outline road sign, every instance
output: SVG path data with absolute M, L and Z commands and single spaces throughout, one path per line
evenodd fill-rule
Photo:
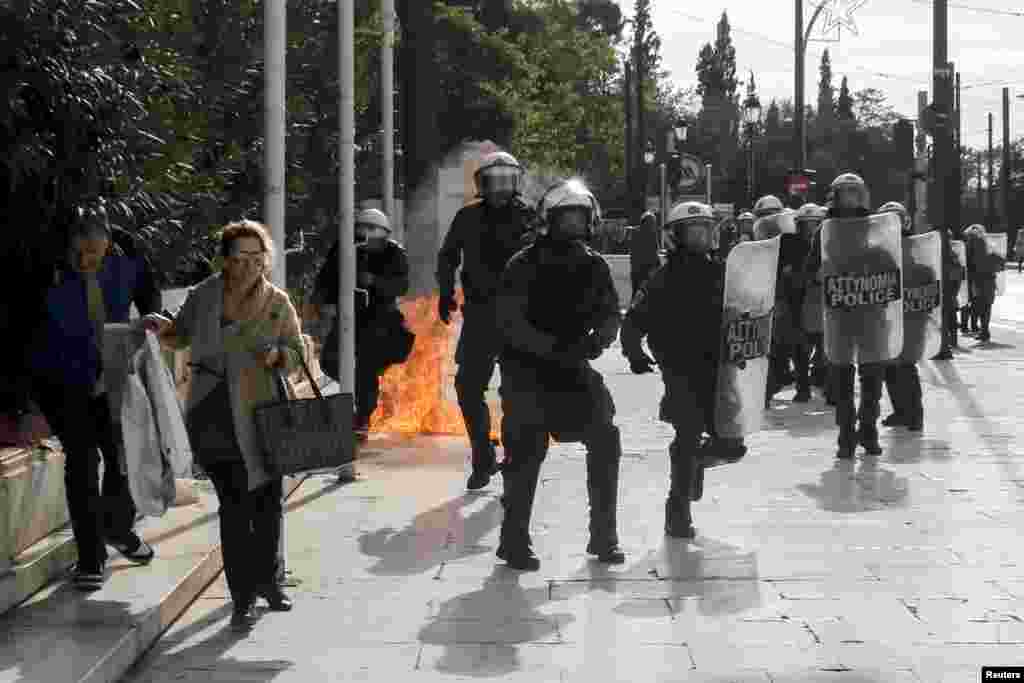
M 788 194 L 805 194 L 810 188 L 810 179 L 802 175 L 791 175 L 786 177 L 785 184 L 785 189 Z
M 680 177 L 677 187 L 681 190 L 688 190 L 694 188 L 703 180 L 704 174 L 704 164 L 699 158 L 688 154 L 684 154 L 680 156 Z

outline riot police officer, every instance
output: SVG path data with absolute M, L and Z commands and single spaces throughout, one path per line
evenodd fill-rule
M 752 212 L 744 211 L 739 214 L 737 218 L 737 240 L 740 242 L 753 240 L 754 236 L 754 225 L 756 218 Z
M 779 199 L 773 195 L 766 195 L 757 200 L 753 209 L 754 218 L 761 218 L 778 213 L 783 211 L 785 207 Z
M 798 246 L 792 247 L 797 253 L 792 256 L 785 249 L 785 241 L 780 246 L 780 261 L 791 262 L 792 270 L 785 273 L 777 285 L 783 287 L 802 333 L 791 349 L 797 389 L 793 402 L 806 402 L 810 400 L 811 374 L 811 360 L 815 360 L 817 373 L 823 373 L 817 367 L 824 364 L 822 343 L 821 324 L 820 292 L 809 287 L 818 276 L 808 277 L 806 266 L 810 248 L 826 213 L 825 209 L 813 203 L 806 203 L 799 208 L 795 217 L 797 231 L 793 243 Z M 814 310 L 819 319 L 809 332 L 804 313 Z M 808 296 L 818 296 L 818 301 L 805 305 Z
M 665 390 L 660 406 L 659 419 L 673 425 L 676 434 L 669 450 L 671 465 L 669 494 L 665 504 L 665 532 L 669 537 L 694 538 L 695 532 L 692 521 L 691 502 L 701 498 L 703 487 L 702 445 L 704 433 L 713 434 L 713 413 L 717 363 L 720 352 L 724 267 L 710 257 L 716 223 L 711 207 L 698 202 L 683 202 L 672 208 L 662 233 L 668 254 L 667 263 L 656 272 L 633 301 L 624 321 L 621 336 L 622 349 L 634 374 L 652 373 L 655 363 L 660 367 Z M 677 318 L 680 296 L 690 301 L 689 324 L 681 327 Z M 645 336 L 656 361 L 647 356 L 642 347 Z
M 388 217 L 378 209 L 367 209 L 356 213 L 354 231 L 356 248 L 355 337 L 355 413 L 354 430 L 359 441 L 366 441 L 370 419 L 377 407 L 379 398 L 379 378 L 390 365 L 403 362 L 411 352 L 414 336 L 406 327 L 403 315 L 397 305 L 397 299 L 407 293 L 409 288 L 409 265 L 405 249 L 391 238 L 391 226 Z M 335 243 L 316 279 L 314 301 L 321 304 L 321 317 L 328 320 L 337 314 L 339 250 Z M 338 348 L 339 320 L 335 318 L 321 351 L 321 367 L 328 376 L 338 379 L 340 375 Z
M 985 228 L 977 224 L 972 226 L 964 233 L 967 244 L 969 281 L 974 294 L 972 315 L 977 317 L 979 328 L 977 339 L 983 342 L 990 341 L 990 325 L 991 311 L 997 291 L 997 276 L 1005 267 L 1004 255 L 992 253 L 987 246 Z
M 895 360 L 884 367 L 884 383 L 893 407 L 893 413 L 883 420 L 882 424 L 889 427 L 903 426 L 912 431 L 921 431 L 923 427 L 923 407 L 921 383 L 917 363 L 900 360 Z M 893 201 L 885 203 L 878 209 L 878 213 L 896 213 L 900 218 L 904 239 L 914 234 L 912 219 L 903 204 Z
M 860 363 L 855 366 L 830 363 L 827 395 L 836 406 L 836 421 L 839 428 L 837 457 L 844 459 L 852 458 L 858 443 L 871 455 L 881 455 L 882 449 L 878 440 L 877 428 L 884 371 L 884 365 L 877 363 Z M 871 215 L 869 194 L 867 186 L 861 177 L 853 173 L 845 173 L 838 176 L 830 186 L 831 197 L 826 218 L 842 218 L 865 217 Z M 812 244 L 806 268 L 807 272 L 816 273 L 821 269 L 821 230 Z M 854 380 L 857 373 L 860 378 L 860 405 L 854 406 Z
M 460 209 L 455 216 L 438 255 L 437 276 L 440 291 L 438 315 L 441 321 L 448 325 L 458 307 L 455 298 L 455 273 L 461 267 L 460 278 L 464 296 L 463 323 L 455 357 L 458 368 L 455 379 L 456 392 L 472 449 L 472 472 L 466 487 L 473 490 L 486 486 L 497 471 L 495 447 L 491 439 L 491 418 L 485 399 L 485 393 L 496 366 L 501 341 L 496 319 L 496 297 L 502 273 L 509 259 L 521 249 L 529 238 L 536 213 L 520 200 L 521 165 L 510 153 L 494 152 L 484 157 L 475 175 L 476 184 L 482 199 Z
M 503 335 L 501 357 L 502 440 L 507 458 L 503 470 L 505 511 L 497 554 L 513 569 L 536 570 L 540 563 L 532 548 L 529 525 L 541 465 L 546 456 L 550 435 L 561 442 L 582 442 L 586 448 L 587 486 L 590 508 L 588 552 L 603 562 L 617 564 L 626 561 L 617 536 L 617 496 L 621 447 L 620 433 L 613 421 L 615 406 L 602 378 L 589 364 L 614 342 L 620 325 L 619 302 L 609 266 L 602 257 L 584 244 L 600 221 L 599 203 L 583 183 L 575 179 L 554 184 L 537 204 L 541 221 L 538 238 L 510 261 L 503 277 L 498 302 L 498 317 Z

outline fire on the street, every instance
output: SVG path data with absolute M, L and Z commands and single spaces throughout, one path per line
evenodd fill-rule
M 456 325 L 445 325 L 437 319 L 438 295 L 413 299 L 400 304 L 409 329 L 417 336 L 410 356 L 404 364 L 393 366 L 386 371 L 381 380 L 380 402 L 371 419 L 371 431 L 385 433 L 465 435 L 466 431 L 458 405 L 452 398 L 454 391 L 446 391 L 446 383 L 450 383 L 454 374 L 454 347 L 457 340 Z M 501 417 L 496 405 L 491 404 L 493 438 L 498 438 Z

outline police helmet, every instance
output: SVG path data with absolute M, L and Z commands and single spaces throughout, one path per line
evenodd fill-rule
M 541 198 L 537 206 L 537 213 L 541 223 L 538 232 L 543 235 L 550 235 L 552 222 L 562 212 L 573 209 L 587 211 L 587 239 L 591 238 L 601 219 L 600 206 L 596 198 L 581 179 L 574 178 L 556 183 L 550 187 Z
M 675 205 L 669 212 L 663 230 L 666 237 L 665 243 L 668 250 L 674 251 L 684 244 L 686 229 L 690 224 L 704 224 L 709 230 L 713 230 L 718 224 L 712 207 L 701 202 L 691 201 L 686 201 Z M 709 245 L 713 242 L 713 235 Z
M 754 214 L 748 211 L 744 211 L 738 215 L 737 220 L 740 221 L 753 221 L 757 218 Z
M 782 211 L 784 207 L 781 201 L 775 195 L 765 195 L 756 201 L 753 211 L 754 215 L 758 218 Z
M 879 207 L 877 213 L 881 214 L 886 213 L 895 213 L 899 215 L 901 222 L 902 229 L 905 231 L 909 230 L 911 226 L 911 218 L 908 211 L 902 203 L 894 201 L 890 201 Z
M 499 151 L 487 154 L 482 158 L 479 166 L 474 175 L 474 179 L 479 192 L 482 195 L 494 193 L 517 194 L 519 190 L 519 184 L 522 172 L 522 166 L 514 156 L 506 152 Z
M 827 210 L 823 207 L 814 203 L 806 203 L 797 210 L 795 221 L 824 220 L 827 215 Z
M 870 210 L 870 198 L 868 189 L 863 179 L 858 175 L 854 173 L 843 173 L 835 178 L 829 188 L 834 207 L 840 191 L 850 188 L 854 188 L 857 192 L 857 208 Z
M 360 210 L 355 216 L 354 223 L 381 228 L 390 233 L 392 232 L 391 224 L 387 216 L 381 210 L 374 208 Z
M 782 234 L 792 234 L 796 233 L 796 227 L 795 223 L 797 212 L 791 209 L 783 209 L 785 210 L 758 218 L 754 226 L 754 239 L 758 240 L 769 239 Z

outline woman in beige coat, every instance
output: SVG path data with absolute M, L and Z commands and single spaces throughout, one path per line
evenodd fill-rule
M 282 515 L 282 478 L 268 474 L 255 430 L 254 407 L 281 398 L 275 379 L 300 366 L 301 341 L 298 317 L 287 293 L 267 280 L 274 246 L 264 225 L 246 220 L 227 225 L 222 232 L 220 250 L 225 267 L 193 288 L 174 321 L 151 314 L 145 321 L 160 333 L 162 342 L 176 349 L 191 348 L 191 373 L 186 420 L 195 457 L 211 479 L 218 496 L 225 573 L 234 606 L 232 627 L 241 631 L 252 627 L 252 608 L 256 597 L 263 597 L 274 611 L 289 611 L 292 605 L 275 580 Z

